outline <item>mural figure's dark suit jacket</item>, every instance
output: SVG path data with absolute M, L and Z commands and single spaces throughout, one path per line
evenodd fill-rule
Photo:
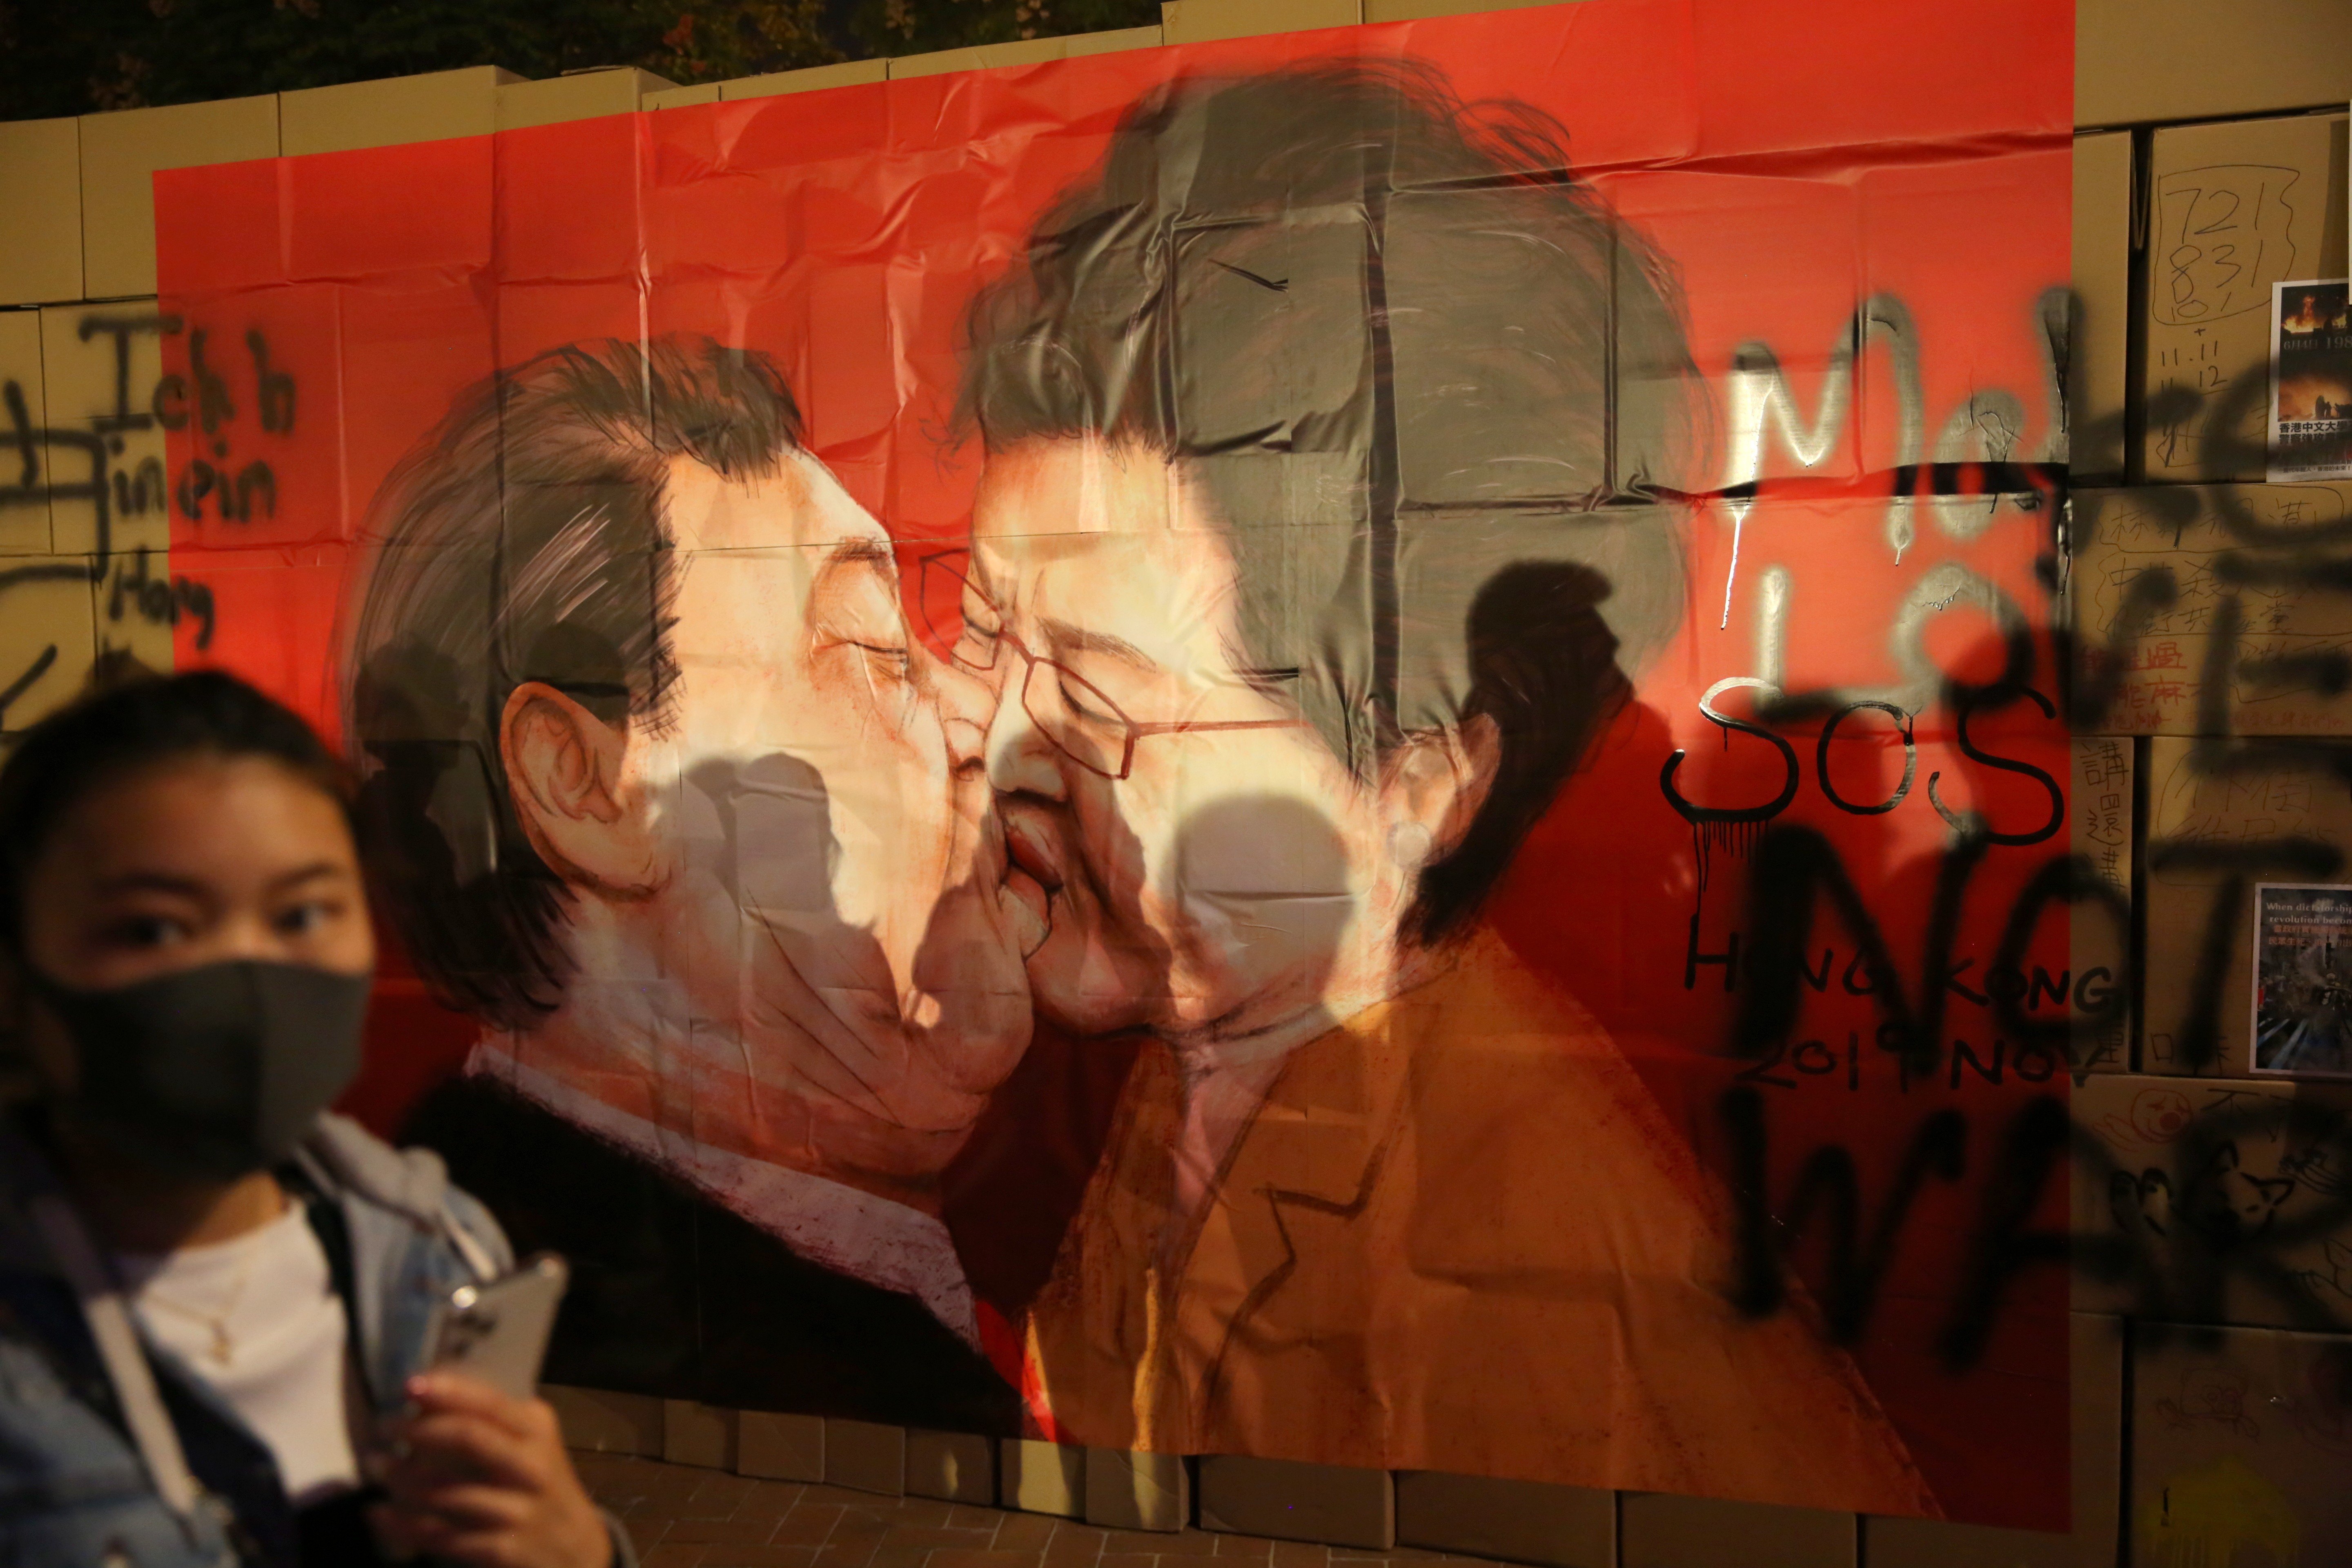
M 402 1137 L 440 1152 L 457 1183 L 479 1197 L 504 1225 L 519 1256 L 552 1249 L 569 1261 L 572 1278 L 543 1375 L 549 1383 L 702 1400 L 732 1408 L 780 1409 L 947 1430 L 1019 1435 L 1019 1397 L 986 1361 L 910 1296 L 874 1286 L 800 1257 L 769 1233 L 658 1172 L 642 1160 L 488 1080 L 464 1077 L 441 1087 L 419 1106 Z

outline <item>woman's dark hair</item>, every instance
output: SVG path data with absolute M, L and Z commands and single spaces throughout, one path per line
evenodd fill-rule
M 87 693 L 25 731 L 0 770 L 0 950 L 17 954 L 23 948 L 23 903 L 28 872 L 66 813 L 92 792 L 124 774 L 184 757 L 267 758 L 334 798 L 349 818 L 352 795 L 342 766 L 306 720 L 234 675 L 209 669 L 165 677 L 136 667 L 105 666 Z

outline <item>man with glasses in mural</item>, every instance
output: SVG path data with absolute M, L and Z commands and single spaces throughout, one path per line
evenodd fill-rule
M 348 730 L 364 759 L 383 885 L 412 962 L 437 993 L 488 1026 L 461 1080 L 430 1098 L 411 1125 L 501 1217 L 522 1251 L 551 1247 L 574 1265 L 547 1373 L 551 1381 L 955 1429 L 1017 1430 L 1018 1400 L 982 1353 L 977 1305 L 940 1215 L 939 1176 L 1030 1037 L 1015 909 L 1003 907 L 1003 854 L 979 755 L 988 690 L 910 640 L 888 537 L 801 444 L 800 415 L 779 373 L 763 357 L 709 342 L 579 343 L 541 356 L 464 395 L 381 492 L 349 657 Z
M 933 563 L 926 595 L 961 602 L 954 661 L 999 689 L 987 759 L 1010 848 L 1009 889 L 1046 928 L 1027 965 L 1039 1014 L 1080 1035 L 1151 1031 L 1114 1115 L 1107 1150 L 1029 1321 L 1030 1374 L 1066 1438 L 1096 1446 L 1481 1473 L 1902 1513 L 1937 1511 L 1918 1470 L 1853 1366 L 1800 1311 L 1751 1322 L 1733 1310 L 1724 1205 L 1606 1031 L 1528 970 L 1478 914 L 1520 841 L 1633 696 L 1627 671 L 1673 631 L 1682 598 L 1678 512 L 1655 498 L 1690 437 L 1698 391 L 1662 263 L 1569 173 L 1558 127 L 1523 106 L 1464 107 L 1432 71 L 1312 65 L 1246 80 L 1178 82 L 1129 110 L 1100 167 L 1035 222 L 1024 260 L 974 303 L 962 409 L 986 445 L 969 561 Z

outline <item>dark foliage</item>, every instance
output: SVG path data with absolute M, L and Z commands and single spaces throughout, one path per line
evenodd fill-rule
M 537 79 L 594 66 L 639 66 L 677 82 L 699 82 L 823 64 L 855 56 L 905 53 L 1147 24 L 1159 18 L 1154 0 L 0 0 L 0 119 L 24 119 L 242 96 L 492 63 Z

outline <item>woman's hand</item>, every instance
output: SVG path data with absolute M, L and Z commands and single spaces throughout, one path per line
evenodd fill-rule
M 427 1553 L 479 1568 L 608 1568 L 614 1552 L 603 1518 L 583 1489 L 562 1446 L 557 1416 L 544 1401 L 516 1401 L 462 1373 L 435 1373 L 413 1378 L 406 1388 L 414 1408 L 392 1428 L 396 1455 L 382 1477 L 391 1499 L 373 1514 L 385 1546 L 397 1554 Z

